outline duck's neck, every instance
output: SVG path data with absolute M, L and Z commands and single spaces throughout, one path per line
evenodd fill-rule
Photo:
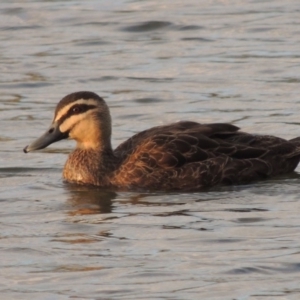
M 65 165 L 63 173 L 63 177 L 68 181 L 81 183 L 86 184 L 91 184 L 101 186 L 110 186 L 110 176 L 116 168 L 118 163 L 117 159 L 114 155 L 112 148 L 107 146 L 107 143 L 105 148 L 86 148 L 78 147 L 70 154 L 68 159 Z

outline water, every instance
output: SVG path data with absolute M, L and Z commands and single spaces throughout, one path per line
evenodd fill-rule
M 235 299 L 244 300 L 299 299 L 300 262 L 299 177 L 297 173 L 245 186 L 221 187 L 203 193 L 123 193 L 68 185 L 62 182 L 61 173 L 67 154 L 75 145 L 69 141 L 60 142 L 39 153 L 23 154 L 22 148 L 46 130 L 50 123 L 56 103 L 68 93 L 80 90 L 91 90 L 103 96 L 110 106 L 113 119 L 113 142 L 114 146 L 142 129 L 179 120 L 196 120 L 202 122 L 230 122 L 248 131 L 290 138 L 299 135 L 300 88 L 299 21 L 300 10 L 298 1 L 180 1 L 35 1 L 2 1 L 0 5 L 0 129 L 0 199 L 1 203 L 0 240 L 0 299 Z

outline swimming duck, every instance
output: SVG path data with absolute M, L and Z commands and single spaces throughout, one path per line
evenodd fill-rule
M 190 121 L 183 121 L 167 125 L 154 127 L 136 134 L 113 150 L 111 144 L 111 118 L 108 106 L 103 99 L 93 92 L 83 91 L 67 95 L 57 105 L 52 124 L 45 134 L 24 149 L 25 153 L 35 150 L 42 149 L 53 143 L 63 139 L 74 139 L 77 143 L 75 150 L 70 154 L 63 170 L 63 176 L 66 181 L 97 186 L 128 189 L 167 190 L 196 190 L 221 184 L 239 184 L 294 171 L 300 160 L 300 137 L 289 141 L 275 136 L 255 135 L 239 131 L 239 128 L 231 124 L 220 123 L 208 124 L 202 124 Z

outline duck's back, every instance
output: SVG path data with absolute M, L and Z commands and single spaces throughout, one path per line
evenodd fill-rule
M 238 131 L 239 127 L 229 124 L 202 124 L 186 121 L 164 126 L 155 127 L 139 133 L 120 145 L 115 151 L 115 155 L 120 159 L 121 163 L 111 180 L 114 185 L 152 189 L 171 190 L 195 190 L 219 184 L 239 184 L 293 171 L 299 163 L 300 157 L 300 149 L 297 141 L 287 141 L 278 137 L 254 135 Z

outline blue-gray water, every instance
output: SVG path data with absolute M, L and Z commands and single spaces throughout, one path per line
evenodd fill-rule
M 68 153 L 75 146 L 72 141 L 64 141 L 53 145 L 44 151 L 25 155 L 22 148 L 46 130 L 50 124 L 56 103 L 68 93 L 80 90 L 91 90 L 104 97 L 110 106 L 113 119 L 113 141 L 114 147 L 136 132 L 149 127 L 180 120 L 193 120 L 201 122 L 230 122 L 248 131 L 290 138 L 300 135 L 299 119 L 300 113 L 300 6 L 298 0 L 282 1 L 191 1 L 95 1 L 28 1 L 1 1 L 0 6 L 0 252 L 0 294 L 2 299 L 164 299 L 268 300 L 300 299 L 300 263 L 300 179 L 298 173 L 245 186 L 216 188 L 208 192 L 185 194 L 120 193 L 67 185 L 62 182 L 61 172 Z

